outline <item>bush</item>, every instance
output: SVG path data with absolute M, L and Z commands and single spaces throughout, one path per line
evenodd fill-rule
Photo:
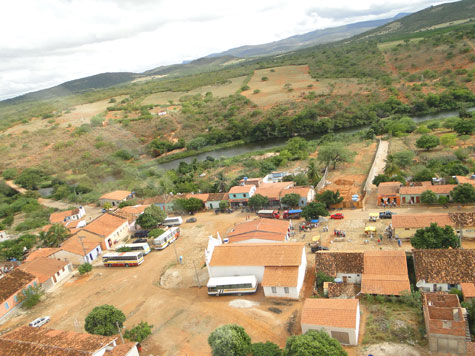
M 255 343 L 251 345 L 251 356 L 282 356 L 282 351 L 279 347 L 279 346 L 271 342 L 267 341 L 266 343 Z
M 318 271 L 316 274 L 316 283 L 318 288 L 320 288 L 322 287 L 324 282 L 333 282 L 334 280 L 334 278 L 328 275 L 322 271 Z
M 36 287 L 29 287 L 25 289 L 20 293 L 18 295 L 18 300 L 20 304 L 21 302 L 21 307 L 26 309 L 30 309 L 36 305 L 41 301 L 41 297 L 45 294 L 44 293 L 43 289 L 39 286 L 34 286 Z
M 116 151 L 114 154 L 114 156 L 121 159 L 126 161 L 131 160 L 134 156 L 128 151 L 124 149 L 123 149 Z
M 461 303 L 463 300 L 463 295 L 462 291 L 456 288 L 451 288 L 449 292 L 449 294 L 453 294 L 457 295 Z
M 2 175 L 5 180 L 13 180 L 17 177 L 18 173 L 17 169 L 13 168 L 8 168 L 3 171 Z
M 82 263 L 78 268 L 79 273 L 82 275 L 91 271 L 92 271 L 92 265 L 89 263 Z
M 208 343 L 211 347 L 213 356 L 247 356 L 251 350 L 251 339 L 242 327 L 234 324 L 227 324 L 215 329 L 210 335 L 208 339 Z
M 135 342 L 139 342 L 139 343 L 146 339 L 152 333 L 151 329 L 153 328 L 153 325 L 150 325 L 146 322 L 142 322 L 137 325 L 131 329 L 127 329 L 125 332 L 124 337 Z
M 437 196 L 434 192 L 430 190 L 425 190 L 427 191 L 422 192 L 421 197 L 421 202 L 424 204 L 434 204 L 439 201 L 438 200 Z
M 98 335 L 109 336 L 114 335 L 118 333 L 117 324 L 121 329 L 126 318 L 123 312 L 111 305 L 103 305 L 94 308 L 87 316 L 85 320 L 85 324 L 84 328 L 88 333 Z
M 149 237 L 152 238 L 158 237 L 158 236 L 162 235 L 165 231 L 165 230 L 157 228 L 156 229 L 152 229 L 149 233 Z
M 437 136 L 429 135 L 422 135 L 416 142 L 416 146 L 419 148 L 429 150 L 433 148 L 434 148 L 440 144 L 440 140 Z

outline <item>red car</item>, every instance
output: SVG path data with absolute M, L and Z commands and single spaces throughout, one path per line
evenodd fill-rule
M 342 213 L 336 213 L 334 214 L 333 214 L 329 217 L 332 219 L 343 219 L 344 217 Z

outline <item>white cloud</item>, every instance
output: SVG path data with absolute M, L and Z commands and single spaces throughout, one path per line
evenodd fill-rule
M 383 3 L 379 0 L 335 0 L 323 3 L 313 0 L 296 0 L 292 1 L 274 0 L 244 0 L 237 2 L 214 0 L 197 1 L 185 0 L 18 0 L 0 2 L 0 100 L 59 84 L 65 81 L 103 72 L 124 71 L 140 72 L 159 66 L 196 58 L 238 46 L 264 43 L 318 29 L 359 21 L 389 17 L 404 11 L 412 11 L 443 2 L 435 0 L 387 0 Z

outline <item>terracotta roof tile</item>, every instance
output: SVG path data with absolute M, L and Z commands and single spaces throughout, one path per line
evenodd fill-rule
M 216 201 L 229 200 L 229 195 L 226 193 L 211 193 L 207 195 L 209 196 L 208 197 L 207 202 Z
M 127 220 L 111 214 L 106 213 L 87 225 L 84 229 L 85 230 L 89 231 L 102 236 L 106 237 L 110 235 L 122 225 L 127 222 Z
M 79 210 L 77 209 L 72 209 L 74 210 L 69 210 L 61 212 L 55 212 L 51 214 L 49 220 L 52 224 L 64 222 L 64 219 L 68 217 L 79 213 Z
M 32 261 L 21 264 L 18 268 L 33 275 L 37 277 L 40 283 L 44 283 L 69 263 L 62 261 L 46 257 L 40 257 Z
M 454 226 L 459 226 L 461 225 L 465 227 L 471 227 L 475 226 L 475 212 L 464 212 L 460 213 L 450 213 L 448 214 L 451 221 L 453 222 Z
M 57 252 L 60 251 L 60 248 L 41 248 L 39 249 L 34 251 L 29 254 L 25 261 L 32 261 L 37 258 L 44 257 L 48 257 Z
M 259 194 L 271 200 L 279 200 L 281 196 L 283 189 L 278 187 L 260 187 L 256 189 L 255 195 Z
M 45 327 L 37 328 L 24 326 L 0 336 L 0 356 L 37 356 L 69 356 L 90 355 L 112 343 L 118 337 L 108 337 L 50 329 Z M 10 353 L 4 353 L 5 348 Z
M 61 249 L 68 252 L 82 256 L 85 256 L 84 250 L 88 253 L 97 247 L 100 246 L 100 242 L 101 238 L 96 236 L 94 237 L 88 236 L 82 240 L 82 244 L 78 237 L 81 234 L 82 230 L 75 235 L 71 237 L 67 240 L 61 245 Z M 84 245 L 84 249 L 83 248 Z
M 475 298 L 475 283 L 461 283 L 460 286 L 461 284 L 462 291 L 464 298 Z
M 307 198 L 309 191 L 310 191 L 314 188 L 308 187 L 293 187 L 291 188 L 282 190 L 281 194 L 281 198 L 282 197 L 288 194 L 297 194 L 301 197 Z
M 300 266 L 302 259 L 302 255 L 305 243 L 264 243 L 262 244 L 228 244 L 215 246 L 209 266 Z
M 130 191 L 118 190 L 116 191 L 110 192 L 105 194 L 100 197 L 100 199 L 117 200 L 123 200 L 130 196 L 131 194 L 131 192 Z
M 258 186 L 261 188 L 273 188 L 288 189 L 294 186 L 294 182 L 278 182 L 274 183 L 263 183 Z
M 173 202 L 176 198 L 176 197 L 171 195 L 165 194 L 167 195 L 161 195 L 150 198 L 147 198 L 142 201 L 142 204 L 167 204 Z
M 432 191 L 437 194 L 448 194 L 458 185 L 454 184 L 450 184 L 448 185 L 443 185 L 421 186 L 415 186 L 411 187 L 409 186 L 405 186 L 401 187 L 399 191 L 400 195 L 419 195 L 423 193 L 424 191 L 428 190 Z
M 196 194 L 188 193 L 190 194 L 185 194 L 185 196 L 184 196 L 186 199 L 195 198 L 200 200 L 204 202 L 206 202 L 208 200 L 209 194 Z
M 354 273 L 361 274 L 363 271 L 363 265 L 364 261 L 363 256 L 363 252 L 336 252 L 318 251 L 315 256 L 316 262 L 316 272 L 321 271 L 332 277 L 336 277 L 337 273 Z
M 428 283 L 446 283 L 450 284 L 469 283 L 475 282 L 475 249 L 428 249 L 426 250 L 413 250 L 416 279 L 419 281 L 424 280 Z
M 229 191 L 229 194 L 233 194 L 248 193 L 251 191 L 252 187 L 256 187 L 253 185 L 244 185 L 242 186 L 238 185 L 240 186 L 236 186 L 232 187 Z
M 18 291 L 26 286 L 36 279 L 36 277 L 28 273 L 17 268 L 11 272 L 7 273 L 4 277 L 0 278 L 0 304 L 6 300 Z
M 378 196 L 390 195 L 394 195 L 399 193 L 399 190 L 402 184 L 399 182 L 383 182 L 379 184 L 378 189 Z
M 436 223 L 440 226 L 444 227 L 445 225 L 454 226 L 455 225 L 447 213 L 437 213 L 435 214 L 397 214 L 392 216 L 392 222 L 393 228 L 422 228 L 429 227 L 431 223 Z
M 230 242 L 238 242 L 250 239 L 262 239 L 280 241 L 284 241 L 290 227 L 290 222 L 285 220 L 265 219 L 257 219 L 252 221 L 244 222 L 233 227 L 233 230 L 228 233 L 227 236 Z
M 143 213 L 145 209 L 149 207 L 151 205 L 149 204 L 145 204 L 147 205 L 142 205 L 128 206 L 121 208 L 115 211 L 116 215 L 118 213 L 123 212 L 139 215 Z
M 265 267 L 263 278 L 261 285 L 264 286 L 287 287 L 296 287 L 298 283 L 298 275 L 299 267 L 271 267 L 267 266 L 269 267 Z
M 137 343 L 135 342 L 126 342 L 128 343 L 116 345 L 113 350 L 109 350 L 104 353 L 104 356 L 125 356 L 129 353 L 131 349 L 136 347 Z
M 309 298 L 305 300 L 302 311 L 301 322 L 303 324 L 309 324 L 321 326 L 325 326 L 356 329 L 356 327 L 358 304 L 360 302 L 356 299 L 341 299 Z
M 475 180 L 464 176 L 456 176 L 456 179 L 459 184 L 470 184 L 475 185 Z

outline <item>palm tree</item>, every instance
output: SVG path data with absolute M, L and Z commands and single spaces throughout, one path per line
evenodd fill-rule
M 388 176 L 391 177 L 398 174 L 400 172 L 400 168 L 396 163 L 392 155 L 388 155 L 387 159 L 385 160 L 386 164 L 384 169 L 384 173 Z
M 316 167 L 315 159 L 311 159 L 308 164 L 307 169 L 307 175 L 308 179 L 312 185 L 315 185 L 319 183 L 320 177 L 318 169 L 317 165 Z
M 219 171 L 216 177 L 217 179 L 216 185 L 218 192 L 226 192 L 227 184 L 227 179 L 223 171 Z
M 53 224 L 49 229 L 45 235 L 41 236 L 41 233 L 40 235 L 40 239 L 44 238 L 44 243 L 49 247 L 57 247 L 67 238 L 70 233 L 68 229 L 64 226 L 60 224 Z

